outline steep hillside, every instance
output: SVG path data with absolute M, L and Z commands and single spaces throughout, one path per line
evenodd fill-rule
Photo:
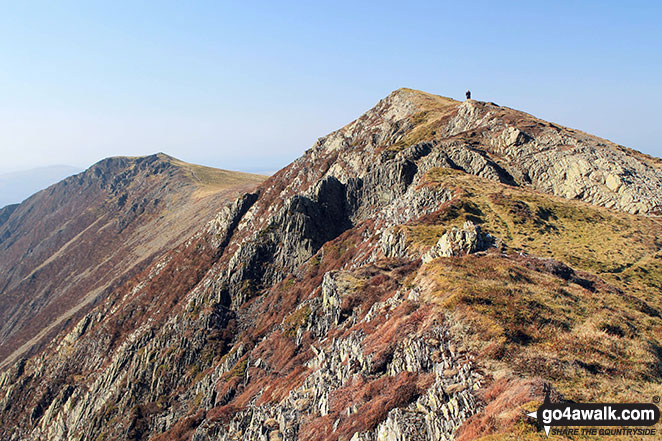
M 8 439 L 303 440 L 546 439 L 524 412 L 534 409 L 549 389 L 553 399 L 640 401 L 659 393 L 662 368 L 662 251 L 662 163 L 656 159 L 580 132 L 551 124 L 514 110 L 471 100 L 463 102 L 401 88 L 351 124 L 321 139 L 299 159 L 229 205 L 196 234 L 117 289 L 35 356 L 18 361 L 0 377 L 0 437 Z
M 34 195 L 20 205 L 6 207 L 0 214 L 0 366 L 12 361 L 19 355 L 58 331 L 73 317 L 79 318 L 90 309 L 94 302 L 104 297 L 110 287 L 117 286 L 186 238 L 207 222 L 222 205 L 261 182 L 262 177 L 190 165 L 162 154 L 145 157 L 104 159 L 84 172 L 66 179 Z

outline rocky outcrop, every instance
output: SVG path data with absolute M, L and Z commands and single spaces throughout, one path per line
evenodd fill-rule
M 372 431 L 354 433 L 352 440 L 452 439 L 453 434 L 464 421 L 478 410 L 479 406 L 473 394 L 480 386 L 482 376 L 464 352 L 459 352 L 451 341 L 449 332 L 441 327 L 427 330 L 425 336 L 402 341 L 394 351 L 385 375 L 394 378 L 403 372 L 418 373 L 430 373 L 434 378 L 431 386 L 406 408 L 396 408 L 390 411 L 385 420 Z M 209 423 L 200 425 L 191 439 L 202 441 L 213 439 L 230 440 L 235 438 L 268 440 L 273 439 L 292 440 L 301 439 L 300 432 L 303 422 L 317 415 L 323 417 L 330 415 L 330 398 L 335 392 L 362 376 L 369 377 L 374 370 L 371 356 L 364 353 L 364 335 L 360 332 L 354 332 L 345 337 L 331 340 L 326 349 L 310 346 L 315 356 L 305 364 L 312 371 L 298 388 L 293 389 L 279 404 L 251 405 L 234 415 L 227 427 L 219 427 Z M 348 417 L 359 411 L 355 404 L 341 411 L 334 423 L 335 429 L 342 426 L 343 416 Z M 324 329 L 328 323 L 318 324 L 314 323 L 317 319 L 313 317 L 310 326 L 315 329 Z M 325 309 L 333 308 L 334 301 L 325 296 Z
M 379 244 L 383 255 L 390 258 L 397 257 L 403 258 L 408 256 L 408 248 L 406 242 L 406 235 L 402 230 L 395 228 L 390 228 L 382 234 Z
M 605 140 L 574 130 L 541 121 L 529 115 L 493 104 L 468 100 L 459 106 L 457 113 L 448 126 L 446 134 L 464 138 L 468 135 L 480 143 L 479 149 L 498 158 L 503 168 L 520 185 L 530 185 L 539 190 L 572 199 L 579 199 L 598 205 L 621 210 L 631 213 L 657 213 L 662 206 L 662 165 L 659 160 L 641 155 Z
M 466 221 L 461 229 L 455 227 L 443 234 L 436 244 L 426 253 L 422 257 L 423 263 L 427 263 L 439 257 L 448 257 L 464 255 L 484 250 L 496 242 L 494 238 L 488 234 L 482 232 L 479 226 L 470 221 Z

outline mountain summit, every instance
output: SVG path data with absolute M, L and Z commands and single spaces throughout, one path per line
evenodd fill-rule
M 218 212 L 205 226 L 111 292 L 31 357 L 18 360 L 0 376 L 0 437 L 9 439 L 274 440 L 401 440 L 538 439 L 544 436 L 526 414 L 537 408 L 547 392 L 552 400 L 634 401 L 656 394 L 662 372 L 661 219 L 662 162 L 658 159 L 496 104 L 470 100 L 461 102 L 409 89 L 398 89 L 349 125 L 319 139 L 303 156 Z
M 388 155 L 404 154 L 414 145 L 417 151 L 429 151 L 434 155 L 426 161 L 441 161 L 444 166 L 512 185 L 529 186 L 544 192 L 572 199 L 578 199 L 631 213 L 649 214 L 662 212 L 662 161 L 597 137 L 538 119 L 528 114 L 491 103 L 469 100 L 461 102 L 409 89 L 398 89 L 357 120 L 340 130 L 318 141 L 317 148 L 333 151 L 341 147 L 356 146 L 367 149 L 368 156 L 378 150 Z

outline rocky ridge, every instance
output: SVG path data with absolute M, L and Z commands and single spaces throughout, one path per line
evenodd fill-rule
M 348 440 L 455 439 L 480 429 L 484 434 L 496 428 L 481 425 L 482 414 L 507 393 L 516 395 L 511 404 L 522 405 L 542 398 L 534 380 L 495 393 L 495 379 L 480 367 L 449 313 L 431 275 L 436 266 L 512 260 L 507 248 L 510 238 L 484 233 L 473 220 L 484 222 L 482 210 L 466 202 L 467 192 L 452 183 L 455 173 L 475 176 L 508 193 L 514 188 L 529 196 L 535 190 L 629 213 L 654 214 L 660 210 L 662 178 L 660 162 L 574 130 L 561 128 L 513 110 L 470 100 L 463 103 L 401 88 L 356 121 L 318 141 L 306 154 L 222 211 L 199 232 L 123 286 L 37 356 L 20 361 L 0 377 L 3 435 L 9 439 L 286 439 L 343 439 Z M 412 231 L 435 231 L 432 243 L 416 241 Z M 566 283 L 562 273 L 540 272 L 548 283 Z M 448 226 L 459 209 L 467 221 L 461 229 Z M 525 344 L 526 332 L 512 334 L 513 344 Z M 575 207 L 577 203 L 550 197 L 560 207 Z

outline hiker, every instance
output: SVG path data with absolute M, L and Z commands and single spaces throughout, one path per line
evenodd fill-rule
M 471 99 L 471 94 L 470 90 L 467 90 L 466 93 L 466 98 L 467 100 Z

